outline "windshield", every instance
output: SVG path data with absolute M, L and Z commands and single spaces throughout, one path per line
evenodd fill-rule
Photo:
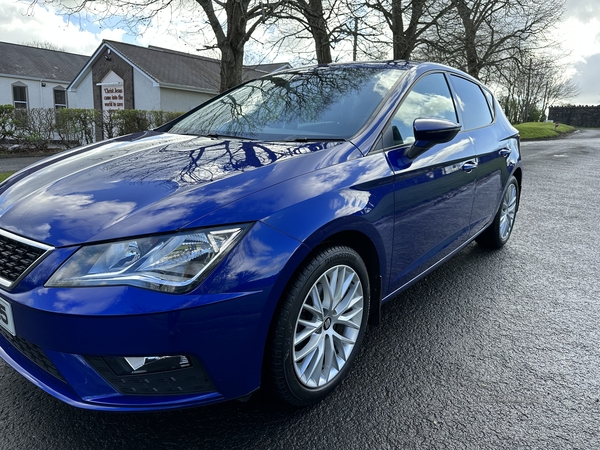
M 356 134 L 363 126 L 404 71 L 397 68 L 387 68 L 363 66 L 350 67 L 321 67 L 298 73 L 280 73 L 254 80 L 203 106 L 189 116 L 176 123 L 169 131 L 171 133 L 282 141 L 305 140 L 344 140 Z

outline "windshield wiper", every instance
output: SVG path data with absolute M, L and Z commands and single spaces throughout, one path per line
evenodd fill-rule
M 213 133 L 206 133 L 202 134 L 195 134 L 197 136 L 208 137 L 212 139 L 231 139 L 240 140 L 255 141 L 256 139 L 257 138 L 253 138 L 242 136 L 229 135 Z
M 291 139 L 295 142 L 323 142 L 348 141 L 344 138 L 338 137 L 334 138 L 328 137 L 330 138 L 318 137 L 298 137 Z

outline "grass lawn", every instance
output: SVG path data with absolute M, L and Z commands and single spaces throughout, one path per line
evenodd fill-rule
M 566 125 L 560 124 L 556 130 L 554 128 L 554 124 L 549 122 L 531 122 L 529 123 L 525 123 L 514 125 L 519 131 L 522 139 L 541 139 L 558 137 L 562 134 L 571 132 L 577 130 L 574 127 Z
M 0 182 L 1 182 L 7 178 L 11 175 L 12 175 L 12 172 L 0 172 Z

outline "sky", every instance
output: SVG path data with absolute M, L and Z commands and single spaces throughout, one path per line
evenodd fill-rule
M 104 39 L 126 42 L 144 46 L 153 45 L 193 53 L 209 40 L 203 41 L 202 33 L 195 32 L 196 42 L 191 43 L 189 38 L 180 38 L 180 31 L 190 25 L 182 23 L 173 28 L 165 27 L 169 20 L 156 21 L 141 35 L 133 36 L 115 19 L 113 26 L 100 27 L 84 18 L 60 16 L 53 8 L 39 4 L 30 9 L 31 2 L 26 0 L 0 0 L 0 41 L 22 44 L 28 44 L 34 41 L 51 43 L 65 51 L 87 55 L 91 55 Z M 578 96 L 568 100 L 571 104 L 600 105 L 600 0 L 566 0 L 566 10 L 562 21 L 557 27 L 555 36 L 570 54 L 564 61 L 581 89 Z M 207 51 L 202 55 L 218 58 L 218 53 Z

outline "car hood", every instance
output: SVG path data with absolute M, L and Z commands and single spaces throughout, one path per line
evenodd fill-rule
M 145 132 L 70 151 L 42 161 L 16 174 L 0 185 L 0 228 L 34 240 L 58 247 L 177 230 L 222 206 L 295 176 L 360 155 L 351 143 L 279 143 L 235 140 Z

